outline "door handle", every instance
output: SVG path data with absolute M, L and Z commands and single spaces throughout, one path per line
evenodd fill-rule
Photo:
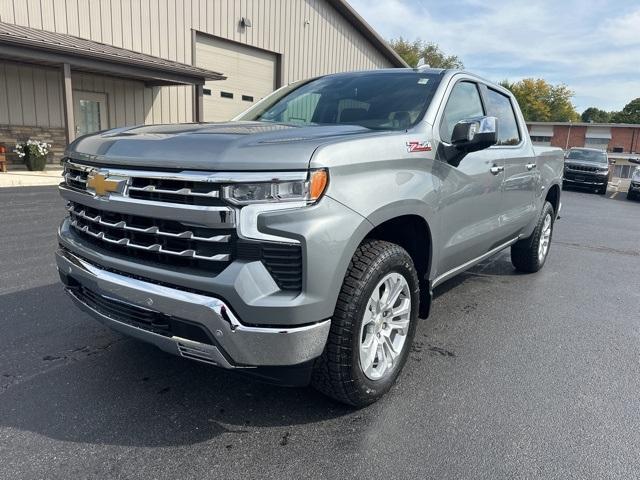
M 536 164 L 534 163 L 529 163 L 531 164 L 527 164 L 526 167 L 528 171 L 532 170 L 532 169 L 536 168 Z
M 490 172 L 494 175 L 498 175 L 500 173 L 504 171 L 504 166 L 497 166 L 495 165 L 490 168 Z

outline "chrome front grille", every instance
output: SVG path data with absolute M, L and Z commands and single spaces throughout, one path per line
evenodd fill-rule
M 208 206 L 220 206 L 225 205 L 220 198 L 220 185 L 211 181 L 211 174 L 182 172 L 181 173 L 140 171 L 136 170 L 126 170 L 114 168 L 98 168 L 67 161 L 64 165 L 64 177 L 66 186 L 79 190 L 94 193 L 90 178 L 93 173 L 103 173 L 121 178 L 127 178 L 126 185 L 122 194 L 128 197 L 156 202 Z
M 203 267 L 208 264 L 207 270 L 215 272 L 225 267 L 232 259 L 232 248 L 231 241 L 235 234 L 231 229 L 224 230 L 202 227 L 186 226 L 177 221 L 160 220 L 136 215 L 122 214 L 94 208 L 71 202 L 67 208 L 70 215 L 69 224 L 78 235 L 104 248 L 116 248 L 126 255 L 166 264 L 174 264 L 182 266 Z

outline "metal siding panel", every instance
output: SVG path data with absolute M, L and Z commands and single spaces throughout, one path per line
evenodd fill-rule
M 46 70 L 33 68 L 33 72 L 34 103 L 36 118 L 36 125 L 43 127 L 50 127 L 49 116 L 49 102 L 47 96 Z
M 62 92 L 63 84 L 62 71 L 57 69 L 48 69 L 46 73 L 47 93 L 49 108 L 49 122 L 51 127 L 63 128 L 65 125 L 64 113 L 63 96 Z
M 143 105 L 144 103 L 144 123 L 149 124 L 153 123 L 153 88 L 145 87 L 144 90 Z
M 8 90 L 5 71 L 6 66 L 4 62 L 0 62 L 0 124 L 9 124 L 9 109 Z
M 100 0 L 99 6 L 101 31 L 101 38 L 103 43 L 112 44 L 113 38 L 112 25 L 111 4 L 111 0 Z
M 7 63 L 5 66 L 6 87 L 8 103 L 8 110 L 9 124 L 14 125 L 23 125 L 23 118 L 20 83 L 18 65 L 11 63 Z
M 175 0 L 173 0 L 168 3 L 167 18 L 167 28 L 168 58 L 175 61 L 177 56 L 177 46 L 176 23 L 176 4 Z
M 40 6 L 40 0 L 26 0 L 27 7 L 28 21 L 28 26 L 35 28 L 42 29 L 42 14 Z
M 170 102 L 169 91 L 167 87 L 161 87 L 161 105 L 160 118 L 162 123 L 170 123 Z
M 66 9 L 65 7 L 66 19 L 65 24 L 68 33 L 75 36 L 80 36 L 79 23 L 79 11 L 78 0 L 66 0 Z M 58 29 L 59 33 L 62 31 Z
M 20 65 L 18 68 L 19 73 L 21 98 L 23 118 L 24 125 L 28 125 L 32 126 L 37 125 L 36 118 L 35 95 L 33 79 L 33 68 Z
M 142 30 L 141 26 L 142 22 L 141 13 L 141 0 L 131 0 L 131 2 L 128 11 L 130 12 L 131 18 L 130 32 L 131 38 L 131 49 L 138 52 L 142 52 Z
M 23 0 L 13 1 L 14 13 L 14 20 L 16 24 L 25 26 L 29 26 L 29 20 L 28 7 L 27 3 Z
M 158 56 L 160 55 L 160 21 L 159 12 L 155 5 L 150 4 L 149 17 L 150 30 L 151 44 L 151 49 L 150 53 L 153 55 Z
M 96 1 L 91 2 L 88 0 L 84 0 L 87 1 L 90 20 L 90 31 L 91 39 L 97 41 L 101 42 L 103 38 L 102 34 L 101 17 L 101 8 L 100 4 Z
M 142 0 L 141 7 L 141 26 L 140 30 L 141 34 L 141 51 L 148 54 L 152 53 L 151 25 L 150 11 L 150 7 L 149 0 Z
M 145 124 L 145 116 L 144 93 L 145 87 L 141 85 L 134 88 L 134 99 L 135 109 L 134 107 L 135 115 L 135 123 L 138 125 Z
M 45 2 L 46 0 L 42 0 L 43 8 L 43 21 L 49 14 L 54 20 L 54 31 L 61 33 L 69 33 L 68 20 L 68 6 L 66 2 L 65 2 L 64 6 L 58 5 L 54 0 L 50 0 L 50 3 L 46 1 L 46 5 L 49 6 L 50 4 L 50 9 L 47 9 L 46 14 L 44 10 Z
M 40 4 L 42 23 L 42 29 L 50 31 L 59 31 L 56 29 L 56 25 L 59 21 L 62 28 L 61 33 L 66 33 L 66 25 L 62 27 L 62 22 L 66 20 L 66 14 L 64 5 L 60 6 L 55 10 L 52 3 L 53 0 L 41 0 Z
M 0 0 L 0 21 L 7 23 L 14 23 L 15 19 L 14 11 L 13 0 Z
M 168 5 L 167 0 L 159 0 L 158 11 L 159 9 L 159 25 L 160 45 L 160 49 L 159 56 L 164 58 L 168 58 L 169 54 L 169 44 L 170 40 L 168 38 Z
M 118 0 L 121 1 L 121 17 L 122 21 L 121 25 L 122 33 L 122 47 L 133 51 L 133 6 L 136 2 L 134 1 L 132 2 L 128 0 Z
M 175 19 L 176 31 L 173 33 L 176 37 L 176 49 L 175 60 L 184 63 L 190 63 L 185 60 L 185 44 L 184 46 L 185 37 L 183 34 L 184 31 L 188 30 L 185 24 L 184 19 L 184 0 L 176 0 L 176 14 Z
M 219 0 L 221 7 L 221 29 L 219 33 L 220 37 L 228 38 L 229 26 L 229 14 L 227 2 L 226 0 Z
M 111 28 L 113 39 L 111 44 L 119 47 L 123 47 L 123 28 L 122 24 L 123 22 L 121 5 L 120 0 L 111 0 Z
M 128 127 L 136 124 L 135 113 L 135 96 L 134 92 L 135 88 L 135 82 L 124 82 L 123 86 L 125 102 L 125 123 Z

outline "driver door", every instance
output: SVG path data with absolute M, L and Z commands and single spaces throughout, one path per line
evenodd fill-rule
M 440 215 L 439 237 L 441 246 L 436 275 L 442 281 L 452 276 L 471 262 L 501 244 L 499 221 L 502 183 L 504 179 L 504 161 L 500 150 L 490 148 L 467 154 L 456 168 L 443 159 L 439 166 L 441 170 Z M 456 83 L 450 91 L 447 101 L 436 123 L 435 133 L 439 135 L 441 143 L 450 147 L 454 125 L 462 120 L 487 115 L 477 82 L 462 79 Z

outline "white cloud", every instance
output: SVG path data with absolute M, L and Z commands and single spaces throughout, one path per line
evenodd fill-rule
M 610 110 L 619 109 L 631 99 L 640 96 L 640 80 L 634 83 L 632 79 L 640 79 L 640 66 L 637 48 L 640 44 L 640 9 L 634 0 L 630 0 L 630 7 L 625 9 L 624 0 L 605 0 L 586 2 L 579 0 L 558 1 L 554 0 L 495 0 L 490 2 L 475 0 L 391 0 L 387 1 L 351 0 L 353 7 L 386 38 L 402 36 L 409 39 L 420 38 L 438 43 L 444 51 L 461 57 L 467 68 L 495 80 L 529 77 L 543 77 L 555 83 L 564 83 L 577 92 L 575 102 L 580 109 L 593 105 Z

